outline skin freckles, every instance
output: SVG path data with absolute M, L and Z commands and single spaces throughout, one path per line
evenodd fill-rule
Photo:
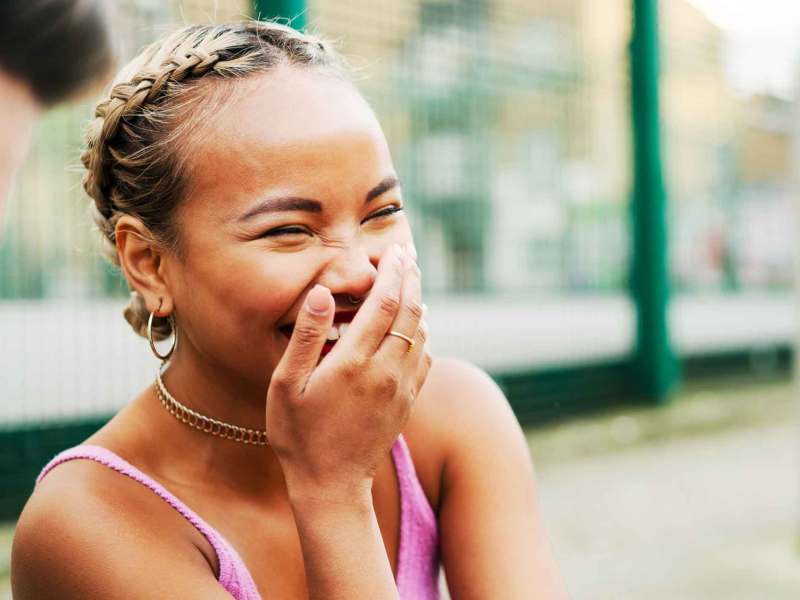
M 307 293 L 317 283 L 330 288 L 338 308 L 352 310 L 346 295 L 367 296 L 375 279 L 378 260 L 389 244 L 412 240 L 405 213 L 399 185 L 391 188 L 365 204 L 367 193 L 384 180 L 396 176 L 386 141 L 370 108 L 350 83 L 312 70 L 288 67 L 242 81 L 231 99 L 190 146 L 188 193 L 177 214 L 181 248 L 180 256 L 164 254 L 160 268 L 173 300 L 182 340 L 166 382 L 177 394 L 202 399 L 209 388 L 224 392 L 221 397 L 232 396 L 230 410 L 239 424 L 246 413 L 251 427 L 261 427 L 267 384 L 289 341 L 278 327 L 293 323 Z M 318 201 L 320 212 L 294 210 L 259 214 L 242 221 L 242 216 L 264 200 L 290 197 Z M 227 411 L 215 404 L 208 408 L 223 418 Z

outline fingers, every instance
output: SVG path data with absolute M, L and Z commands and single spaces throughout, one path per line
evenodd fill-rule
M 407 255 L 406 262 L 406 270 L 401 295 L 400 308 L 396 317 L 389 330 L 406 336 L 413 339 L 417 335 L 419 324 L 423 317 L 424 310 L 421 298 L 421 276 L 420 271 L 412 257 Z M 409 343 L 399 336 L 387 335 L 382 341 L 379 352 L 386 355 L 392 360 L 399 359 L 409 348 Z
M 415 345 L 414 350 L 420 349 L 421 353 L 428 349 L 426 345 L 429 337 L 429 327 L 424 316 L 427 312 L 427 308 L 423 303 L 423 317 L 419 324 L 415 338 Z
M 417 334 L 414 338 L 415 344 L 412 350 L 406 354 L 405 362 L 403 369 L 405 374 L 403 378 L 408 381 L 411 388 L 410 395 L 412 405 L 416 400 L 426 380 L 432 364 L 432 356 L 427 345 L 428 335 L 428 326 L 424 318 L 419 325 Z
M 420 335 L 419 351 L 416 345 L 413 352 L 418 352 L 418 360 L 416 365 L 414 365 L 415 387 L 414 397 L 417 397 L 425 382 L 432 365 L 432 356 L 425 342 L 428 337 L 428 328 L 426 322 L 423 320 L 420 325 L 420 332 L 424 331 L 424 335 Z
M 333 299 L 329 289 L 321 285 L 316 285 L 308 294 L 297 319 L 287 348 L 273 375 L 273 379 L 285 386 L 291 387 L 293 392 L 302 392 L 310 375 L 317 365 L 324 344 L 333 322 Z
M 427 323 L 424 318 L 419 324 L 418 329 L 414 338 L 415 343 L 413 348 L 405 351 L 409 359 L 409 367 L 411 371 L 416 372 L 420 369 L 423 363 L 429 362 L 430 354 L 429 349 L 426 343 L 428 339 L 429 331 Z
M 333 353 L 363 356 L 372 356 L 380 345 L 396 316 L 400 305 L 401 290 L 405 269 L 402 250 L 399 244 L 394 244 L 384 252 L 379 262 L 377 277 L 367 298 L 350 325 L 346 335 L 342 337 L 333 349 Z

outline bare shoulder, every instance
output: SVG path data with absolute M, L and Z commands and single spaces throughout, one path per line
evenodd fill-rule
M 502 391 L 482 369 L 463 361 L 441 358 L 426 383 L 428 396 L 424 401 L 442 456 L 438 520 L 441 544 L 441 554 L 450 593 L 453 598 L 489 598 L 498 596 L 498 589 L 505 598 L 565 598 L 562 581 L 549 549 L 539 514 L 532 460 L 523 431 Z
M 474 440 L 512 433 L 521 435 L 521 429 L 505 396 L 493 379 L 481 368 L 469 362 L 454 358 L 437 358 L 434 361 L 418 402 L 418 411 L 446 446 L 442 451 L 447 451 L 447 446 L 454 444 L 458 445 L 468 438 Z
M 459 462 L 467 452 L 487 452 L 491 455 L 510 444 L 518 454 L 522 453 L 527 456 L 527 446 L 521 429 L 502 391 L 485 371 L 473 364 L 456 358 L 435 357 L 427 379 L 419 395 L 404 434 L 414 458 L 418 476 L 432 505 L 439 506 L 446 480 L 445 473 L 447 466 Z
M 35 490 L 25 507 L 17 524 L 12 549 L 11 578 L 14 597 L 20 600 L 31 598 L 84 598 L 89 597 L 120 598 L 151 594 L 157 590 L 178 591 L 193 581 L 195 590 L 205 588 L 211 592 L 196 597 L 221 598 L 212 568 L 187 534 L 166 510 L 173 509 L 138 483 L 89 460 L 74 460 L 60 465 L 45 477 Z M 171 572 L 174 581 L 162 581 L 161 574 L 168 580 Z M 144 493 L 131 486 L 143 487 Z M 196 585 L 205 580 L 207 585 Z

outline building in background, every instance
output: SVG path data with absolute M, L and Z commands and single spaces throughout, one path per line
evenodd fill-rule
M 735 196 L 728 235 L 728 245 L 735 279 L 731 281 L 734 288 L 791 290 L 795 274 L 798 174 L 798 146 L 800 126 L 800 103 L 797 98 L 783 98 L 767 94 L 754 94 L 738 100 L 736 119 L 735 152 Z
M 662 54 L 664 133 L 666 177 L 670 201 L 671 245 L 671 258 L 673 281 L 678 291 L 718 289 L 723 285 L 726 257 L 725 231 L 735 184 L 735 148 L 734 144 L 736 100 L 724 74 L 724 52 L 722 32 L 698 9 L 685 0 L 662 3 L 664 49 Z
M 671 250 L 673 283 L 679 292 L 692 293 L 718 291 L 788 289 L 792 280 L 795 249 L 792 241 L 795 224 L 793 197 L 797 191 L 795 151 L 798 138 L 797 117 L 798 95 L 785 99 L 762 95 L 748 96 L 736 91 L 725 70 L 725 40 L 722 32 L 699 9 L 684 0 L 663 2 L 663 84 L 665 147 L 668 191 L 671 205 Z
M 627 127 L 626 49 L 630 16 L 627 2 L 613 0 L 601 11 L 589 0 L 522 2 L 511 0 L 459 2 L 437 0 L 397 2 L 373 12 L 361 4 L 316 0 L 309 7 L 321 32 L 341 41 L 344 53 L 364 62 L 364 88 L 383 120 L 414 211 L 427 288 L 443 292 L 520 293 L 556 294 L 578 289 L 622 291 L 627 257 L 626 210 L 629 157 Z M 400 30 L 402 37 L 383 33 Z

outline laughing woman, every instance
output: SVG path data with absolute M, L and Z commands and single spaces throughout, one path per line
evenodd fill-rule
M 85 183 L 110 260 L 120 266 L 134 294 L 124 316 L 164 361 L 155 382 L 84 443 L 58 455 L 45 467 L 18 523 L 12 557 L 12 587 L 16 600 L 114 598 L 352 598 L 425 600 L 435 598 L 441 564 L 452 598 L 561 598 L 565 594 L 544 537 L 537 510 L 533 472 L 524 437 L 502 393 L 482 371 L 468 364 L 428 354 L 419 272 L 401 190 L 381 127 L 334 52 L 318 39 L 275 24 L 248 22 L 186 28 L 149 47 L 120 72 L 88 130 Z

